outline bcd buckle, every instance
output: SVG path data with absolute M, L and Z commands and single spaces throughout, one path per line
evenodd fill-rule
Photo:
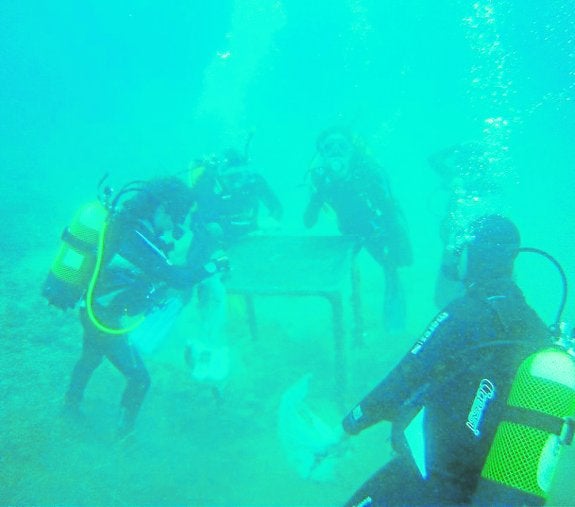
M 562 427 L 560 436 L 560 440 L 563 445 L 572 445 L 573 439 L 575 432 L 575 419 L 570 417 L 564 419 L 564 422 Z

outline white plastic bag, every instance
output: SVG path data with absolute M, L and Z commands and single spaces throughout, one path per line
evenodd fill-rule
M 327 481 L 334 480 L 339 445 L 342 437 L 342 430 L 331 427 L 315 413 L 310 408 L 306 401 L 308 395 L 311 374 L 307 374 L 287 390 L 282 397 L 278 413 L 278 434 L 288 460 L 302 478 L 319 481 Z

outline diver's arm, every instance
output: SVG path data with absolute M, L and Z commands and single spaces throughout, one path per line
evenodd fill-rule
M 445 165 L 446 161 L 452 153 L 454 148 L 450 147 L 441 150 L 428 156 L 428 164 L 437 172 L 441 174 L 445 172 Z
M 320 195 L 318 192 L 314 192 L 311 197 L 308 203 L 304 213 L 304 219 L 303 219 L 305 227 L 310 228 L 316 224 L 319 217 L 319 214 L 324 203 L 324 199 Z
M 407 400 L 411 391 L 416 387 L 415 381 L 417 377 L 417 362 L 408 355 L 390 372 L 386 378 L 382 381 L 347 414 L 342 422 L 343 429 L 347 434 L 355 435 L 367 428 L 383 420 L 392 421 L 398 414 L 403 401 Z M 407 374 L 410 370 L 414 371 L 411 375 Z
M 266 207 L 271 217 L 279 221 L 283 215 L 283 207 L 277 196 L 263 176 L 257 174 L 257 178 L 255 182 L 256 194 L 260 200 Z
M 146 232 L 131 228 L 125 235 L 117 253 L 152 278 L 163 281 L 177 289 L 184 289 L 189 288 L 219 270 L 218 265 L 211 263 L 201 266 L 192 266 L 172 265 L 164 253 Z
M 458 173 L 456 165 L 458 155 L 465 150 L 465 144 L 455 144 L 455 145 L 445 148 L 433 154 L 428 157 L 428 163 L 437 174 L 446 181 L 450 181 Z
M 383 420 L 392 421 L 397 420 L 406 408 L 420 401 L 415 399 L 423 394 L 427 385 L 432 382 L 434 373 L 443 362 L 445 352 L 453 338 L 459 325 L 452 317 L 448 311 L 443 311 L 436 316 L 410 350 L 393 370 L 358 404 L 345 417 L 342 422 L 343 429 L 346 433 L 354 435 L 371 426 Z

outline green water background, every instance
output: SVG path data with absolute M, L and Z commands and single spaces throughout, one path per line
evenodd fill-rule
M 249 0 L 202 2 L 62 2 L 3 2 L 0 8 L 0 181 L 4 255 L 0 262 L 4 290 L 1 301 L 5 348 L 1 365 L 0 502 L 11 504 L 57 504 L 329 505 L 341 503 L 390 454 L 385 425 L 364 438 L 346 459 L 336 483 L 303 482 L 290 467 L 276 439 L 275 415 L 282 392 L 305 372 L 315 373 L 315 403 L 335 423 L 342 412 L 333 406 L 332 357 L 328 311 L 317 301 L 260 301 L 261 344 L 250 342 L 240 302 L 232 301 L 229 331 L 237 358 L 226 406 L 215 406 L 208 393 L 191 382 L 181 361 L 182 328 L 150 363 L 154 384 L 141 419 L 143 441 L 131 454 L 115 448 L 109 439 L 121 378 L 105 365 L 91 383 L 87 409 L 98 429 L 79 436 L 56 417 L 68 376 L 80 348 L 79 331 L 74 316 L 47 308 L 38 291 L 57 246 L 59 233 L 78 207 L 94 197 L 96 183 L 105 172 L 116 186 L 133 179 L 184 172 L 193 159 L 239 145 L 252 133 L 251 161 L 274 186 L 286 209 L 285 232 L 298 232 L 307 191 L 303 183 L 318 132 L 333 124 L 351 125 L 385 167 L 409 222 L 416 263 L 402 273 L 408 296 L 408 332 L 401 336 L 383 337 L 379 319 L 382 279 L 369 257 L 361 256 L 367 337 L 365 349 L 349 349 L 349 407 L 398 360 L 434 313 L 433 288 L 441 251 L 438 228 L 446 196 L 426 159 L 433 153 L 461 141 L 482 140 L 499 156 L 492 166 L 494 183 L 503 189 L 496 208 L 512 217 L 520 227 L 525 245 L 546 249 L 560 261 L 571 282 L 575 277 L 572 200 L 575 175 L 575 9 L 572 1 L 459 0 L 455 1 Z M 518 279 L 530 302 L 550 324 L 554 319 L 561 288 L 556 271 L 543 260 L 524 256 L 518 262 Z M 570 505 L 574 459 L 563 462 L 555 490 L 557 504 Z M 569 297 L 564 319 L 575 320 L 575 301 Z M 333 217 L 326 216 L 317 231 L 334 231 Z

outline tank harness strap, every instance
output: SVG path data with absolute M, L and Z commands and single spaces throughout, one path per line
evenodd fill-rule
M 73 247 L 84 252 L 88 251 L 92 251 L 95 253 L 97 249 L 97 246 L 89 243 L 75 236 L 70 232 L 68 228 L 67 228 L 62 231 L 61 239 Z
M 504 415 L 504 420 L 515 423 L 540 429 L 546 433 L 554 434 L 560 437 L 561 441 L 564 445 L 571 445 L 575 431 L 575 419 L 571 418 L 563 418 L 515 406 L 507 406 Z

